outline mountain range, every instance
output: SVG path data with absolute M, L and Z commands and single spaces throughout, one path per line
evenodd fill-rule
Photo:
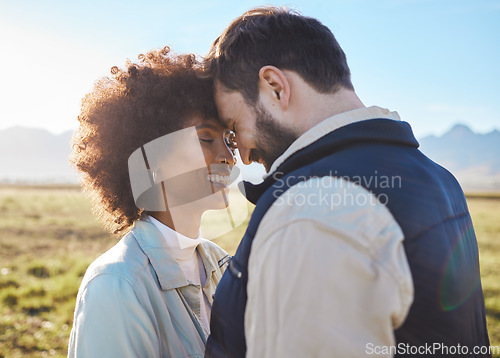
M 21 127 L 17 126 L 0 131 L 0 182 L 7 183 L 74 183 L 78 181 L 75 171 L 70 167 L 68 160 L 71 150 L 70 143 L 73 132 L 69 131 L 56 135 L 42 129 Z M 457 124 L 442 136 L 428 136 L 420 139 L 420 150 L 434 161 L 451 171 L 467 191 L 482 190 L 500 190 L 500 131 L 496 130 L 485 134 L 476 133 L 463 124 Z M 262 166 L 254 164 L 248 167 L 242 168 L 243 177 L 257 183 L 264 172 Z
M 430 158 L 450 171 L 455 175 L 464 189 L 468 191 L 483 190 L 500 190 L 500 131 L 494 130 L 485 134 L 474 133 L 470 128 L 462 124 L 457 124 L 446 133 L 440 137 L 430 136 L 420 139 L 420 150 Z
M 13 183 L 74 183 L 78 181 L 76 173 L 69 165 L 69 157 L 71 150 L 71 143 L 72 131 L 67 131 L 57 135 L 51 133 L 43 129 L 16 126 L 4 130 L 0 130 L 0 182 Z

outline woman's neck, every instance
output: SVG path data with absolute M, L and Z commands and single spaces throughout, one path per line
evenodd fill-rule
M 149 214 L 162 223 L 180 234 L 193 239 L 198 238 L 201 224 L 201 219 L 202 213 L 199 213 L 193 210 L 182 210 L 182 208 L 175 208 L 170 210 L 159 212 L 152 212 Z

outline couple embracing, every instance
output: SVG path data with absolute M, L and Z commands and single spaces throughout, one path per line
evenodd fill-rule
M 84 187 L 93 197 L 95 211 L 113 232 L 126 234 L 116 245 L 90 265 L 80 286 L 69 347 L 69 357 L 341 357 L 430 355 L 426 347 L 463 348 L 456 356 L 484 357 L 473 349 L 489 345 L 476 239 L 463 192 L 453 175 L 423 155 L 408 123 L 401 121 L 397 113 L 376 106 L 366 107 L 356 95 L 346 57 L 330 30 L 318 21 L 283 8 L 267 7 L 252 9 L 233 21 L 215 42 L 202 62 L 193 55 L 174 56 L 168 49 L 149 52 L 123 70 L 112 68 L 113 75 L 98 82 L 93 91 L 84 99 L 79 128 L 74 136 L 72 160 L 81 173 Z M 229 184 L 234 176 L 237 149 L 244 164 L 262 162 L 267 172 L 261 184 L 244 183 L 246 198 L 256 206 L 234 258 L 200 234 L 201 215 L 208 210 L 227 208 Z M 378 178 L 398 178 L 381 186 Z M 439 350 L 436 356 L 452 355 Z

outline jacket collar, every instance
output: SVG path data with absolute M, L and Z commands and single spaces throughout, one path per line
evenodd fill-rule
M 396 112 L 392 112 L 376 107 L 370 107 L 344 113 L 325 120 L 298 138 L 273 164 L 268 174 L 264 177 L 264 181 L 256 185 L 249 182 L 240 183 L 240 187 L 249 201 L 255 204 L 266 190 L 270 188 L 275 182 L 285 175 L 295 170 L 308 165 L 324 157 L 332 154 L 350 145 L 365 143 L 383 143 L 418 148 L 419 144 L 414 136 L 410 126 L 407 122 L 400 121 Z M 383 114 L 381 118 L 371 116 L 376 114 Z
M 327 134 L 337 129 L 350 124 L 362 121 L 376 118 L 383 119 L 400 120 L 400 115 L 396 112 L 391 112 L 387 109 L 382 108 L 375 106 L 371 106 L 373 107 L 361 108 L 338 114 L 322 121 L 307 131 L 291 144 L 289 148 L 279 157 L 275 161 L 272 165 L 269 171 L 264 177 L 265 178 L 273 174 L 283 162 L 299 150 L 308 146 Z
M 134 224 L 131 233 L 136 239 L 142 251 L 145 253 L 155 272 L 162 290 L 170 290 L 190 285 L 176 260 L 170 255 L 166 240 L 152 222 L 147 219 L 137 220 Z M 211 280 L 213 272 L 217 270 L 217 264 L 210 254 L 210 252 L 207 248 L 206 240 L 202 239 L 197 249 L 203 262 L 207 279 L 207 284 Z

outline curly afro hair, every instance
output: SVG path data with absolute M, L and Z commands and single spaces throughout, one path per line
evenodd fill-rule
M 127 61 L 125 71 L 114 66 L 111 70 L 112 76 L 103 78 L 96 82 L 92 91 L 83 98 L 81 113 L 78 118 L 79 126 L 73 136 L 72 143 L 73 149 L 70 161 L 80 172 L 83 189 L 91 198 L 94 213 L 105 225 L 108 230 L 115 234 L 122 234 L 129 230 L 135 221 L 140 218 L 142 211 L 136 207 L 131 188 L 128 169 L 128 158 L 136 149 L 157 138 L 186 127 L 187 121 L 195 115 L 218 120 L 217 112 L 212 95 L 213 86 L 211 80 L 201 77 L 201 65 L 193 54 L 183 55 L 173 55 L 168 47 L 160 50 L 155 50 L 138 56 L 138 64 Z

